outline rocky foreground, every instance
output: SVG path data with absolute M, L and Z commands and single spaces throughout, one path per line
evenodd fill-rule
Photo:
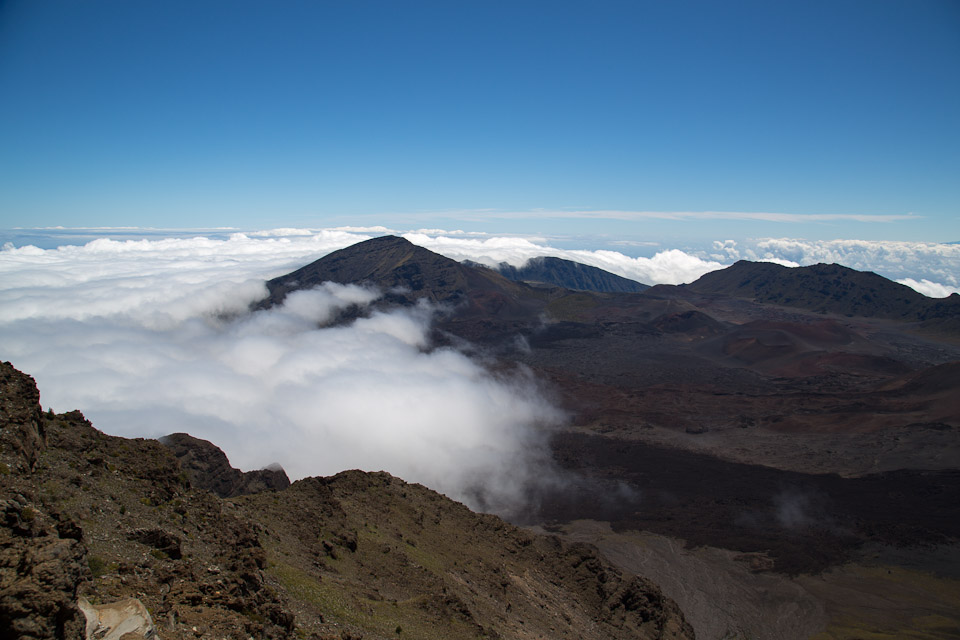
M 0 629 L 4 638 L 80 638 L 93 632 L 79 604 L 88 609 L 133 597 L 143 606 L 161 638 L 693 638 L 693 633 L 676 604 L 648 580 L 621 572 L 606 562 L 593 547 L 521 530 L 493 516 L 477 514 L 437 493 L 382 473 L 345 472 L 330 478 L 308 478 L 287 487 L 276 471 L 246 476 L 228 468 L 205 442 L 191 455 L 191 439 L 181 435 L 166 442 L 110 437 L 96 430 L 78 411 L 57 415 L 42 412 L 34 380 L 6 363 L 0 364 Z

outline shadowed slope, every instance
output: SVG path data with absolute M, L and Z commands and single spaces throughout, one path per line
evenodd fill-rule
M 555 257 L 537 257 L 529 259 L 522 267 L 515 267 L 507 263 L 501 263 L 496 270 L 505 277 L 514 281 L 557 286 L 572 290 L 614 293 L 638 293 L 649 288 L 649 286 L 633 280 L 619 276 L 599 268 Z

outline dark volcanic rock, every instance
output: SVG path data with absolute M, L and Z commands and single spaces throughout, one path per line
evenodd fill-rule
M 21 493 L 7 490 L 0 494 L 0 635 L 25 639 L 56 638 L 79 636 L 82 630 L 82 617 L 75 604 L 78 583 L 87 573 L 82 531 L 76 522 L 46 509 Z M 36 468 L 39 457 L 46 446 L 45 422 L 39 403 L 39 394 L 33 378 L 16 370 L 9 362 L 0 365 L 0 441 L 4 466 L 0 470 L 3 476 L 29 474 Z
M 44 424 L 41 408 L 39 402 L 39 393 L 33 378 L 16 370 L 10 362 L 2 362 L 0 366 L 0 454 L 6 464 L 29 469 L 33 468 L 46 443 Z
M 724 331 L 724 325 L 708 315 L 696 310 L 686 310 L 686 311 L 670 314 L 665 314 L 654 321 L 653 326 L 665 333 L 694 335 L 702 337 L 718 335 Z
M 223 498 L 256 493 L 268 490 L 282 490 L 291 484 L 283 468 L 278 467 L 246 472 L 241 471 L 232 467 L 223 451 L 211 442 L 193 437 L 184 433 L 176 433 L 161 438 L 160 442 L 172 450 L 183 468 L 189 476 L 193 486 L 210 491 Z
M 518 268 L 506 263 L 498 265 L 497 270 L 501 275 L 513 281 L 545 284 L 575 290 L 616 293 L 637 293 L 649 288 L 649 286 L 633 280 L 619 276 L 599 268 L 555 257 L 536 257 L 528 260 L 523 266 Z
M 6 499 L 0 499 L 0 631 L 0 635 L 28 640 L 37 639 L 79 637 L 83 629 L 83 617 L 76 605 L 78 584 L 88 575 L 85 545 L 72 536 L 78 529 L 76 523 L 69 521 L 60 522 L 29 502 L 22 494 Z
M 130 531 L 126 536 L 128 540 L 132 540 L 151 547 L 163 553 L 172 559 L 177 560 L 182 559 L 181 539 L 175 535 L 158 528 L 141 528 Z
M 579 307 L 581 303 L 563 304 L 564 298 L 589 297 L 588 307 L 596 305 L 595 297 L 615 295 L 586 292 L 575 292 L 557 287 L 536 287 L 509 280 L 493 270 L 483 267 L 471 267 L 412 244 L 403 238 L 384 236 L 359 243 L 332 253 L 298 270 L 267 282 L 269 296 L 255 305 L 254 309 L 264 309 L 281 303 L 290 292 L 318 287 L 325 282 L 374 286 L 384 295 L 370 308 L 375 309 L 414 305 L 422 300 L 437 304 L 440 312 L 434 327 L 444 336 L 453 335 L 484 344 L 505 344 L 514 341 L 518 335 L 539 326 L 545 316 L 554 315 L 556 310 Z M 369 310 L 354 309 L 344 311 L 332 324 L 348 321 Z
M 434 302 L 455 303 L 465 300 L 469 294 L 492 289 L 508 291 L 515 289 L 514 285 L 492 271 L 472 268 L 394 236 L 383 236 L 359 243 L 332 253 L 291 273 L 269 281 L 267 285 L 270 295 L 268 299 L 270 304 L 279 304 L 290 291 L 315 287 L 325 282 L 373 285 L 387 292 L 396 301 L 412 302 L 424 296 Z
M 414 299 L 425 296 L 439 302 L 455 301 L 465 294 L 468 287 L 468 270 L 455 261 L 417 246 L 402 238 L 391 236 L 383 236 L 359 243 L 332 253 L 289 274 L 267 282 L 270 303 L 277 304 L 291 291 L 310 288 L 328 282 L 347 284 L 371 284 L 386 290 L 402 290 L 399 296 Z
M 833 474 L 810 474 L 782 471 L 768 467 L 722 461 L 707 455 L 587 434 L 565 433 L 554 437 L 554 447 L 560 463 L 588 480 L 573 484 L 554 496 L 544 496 L 542 517 L 546 520 L 566 521 L 590 519 L 611 521 L 616 530 L 652 531 L 682 539 L 693 545 L 704 545 L 747 552 L 766 552 L 775 562 L 775 570 L 790 574 L 820 571 L 848 560 L 855 551 L 870 543 L 896 546 L 927 545 L 960 540 L 960 474 L 957 470 L 933 471 L 902 470 L 847 479 Z M 642 506 L 615 495 L 609 478 L 628 483 L 643 498 Z

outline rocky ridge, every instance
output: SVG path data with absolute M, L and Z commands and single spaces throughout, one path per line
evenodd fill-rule
M 695 282 L 679 287 L 685 290 L 701 294 L 722 295 L 752 299 L 758 302 L 790 306 L 821 313 L 915 321 L 929 321 L 955 318 L 960 312 L 960 295 L 955 294 L 943 299 L 929 298 L 904 285 L 894 282 L 874 273 L 857 271 L 837 264 L 819 264 L 803 267 L 786 267 L 772 263 L 739 261 L 730 267 L 705 274 Z
M 209 441 L 196 438 L 185 433 L 176 433 L 160 438 L 159 442 L 170 449 L 176 457 L 181 467 L 188 474 L 192 487 L 208 490 L 222 498 L 227 498 L 269 490 L 282 490 L 289 486 L 290 482 L 284 470 L 276 466 L 253 471 L 243 472 L 232 467 L 223 451 Z
M 84 621 L 76 602 L 83 596 L 94 606 L 135 596 L 147 607 L 162 638 L 475 638 L 490 637 L 527 638 L 693 638 L 680 610 L 650 582 L 614 569 L 591 547 L 528 533 L 492 516 L 479 515 L 430 490 L 381 473 L 347 472 L 331 478 L 308 478 L 285 488 L 225 500 L 195 486 L 171 449 L 154 440 L 114 438 L 97 431 L 78 411 L 62 414 L 41 413 L 34 380 L 2 362 L 2 449 L 0 457 L 0 626 L 20 638 L 82 638 Z M 18 439 L 41 442 L 43 429 L 46 444 L 35 451 L 11 444 Z

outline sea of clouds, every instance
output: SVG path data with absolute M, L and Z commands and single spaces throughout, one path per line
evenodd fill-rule
M 101 430 L 115 435 L 153 437 L 181 431 L 215 442 L 241 468 L 252 469 L 278 461 L 293 478 L 330 474 L 345 469 L 387 470 L 405 479 L 422 483 L 479 508 L 507 513 L 518 508 L 533 483 L 552 480 L 546 437 L 564 417 L 544 396 L 533 377 L 521 370 L 493 373 L 477 361 L 452 348 L 433 348 L 428 338 L 435 310 L 427 306 L 372 314 L 345 325 L 323 326 L 343 308 L 371 305 L 383 292 L 354 286 L 329 285 L 291 295 L 281 307 L 251 313 L 248 306 L 266 295 L 265 280 L 288 272 L 337 249 L 388 231 L 387 229 L 281 230 L 116 240 L 109 237 L 48 249 L 8 244 L 0 251 L 0 357 L 37 378 L 44 406 L 60 411 L 79 409 Z M 412 242 L 457 259 L 521 265 L 532 256 L 552 255 L 587 263 L 648 284 L 688 282 L 743 257 L 792 264 L 835 262 L 888 275 L 933 296 L 959 290 L 960 245 L 851 241 L 811 242 L 799 240 L 719 241 L 699 251 L 663 250 L 650 257 L 632 257 L 612 250 L 560 250 L 541 239 L 432 231 L 403 233 Z

